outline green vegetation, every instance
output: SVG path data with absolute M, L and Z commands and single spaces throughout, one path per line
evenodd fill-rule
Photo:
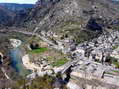
M 115 75 L 111 72 L 106 72 L 106 74 L 113 75 Z
M 117 67 L 115 68 L 119 68 L 119 64 L 118 59 L 110 56 L 109 56 L 105 59 L 112 64 L 113 64 Z
M 113 46 L 112 49 L 114 50 L 118 48 L 119 46 L 119 45 L 115 45 L 117 46 Z
M 114 70 L 111 72 L 114 72 L 119 73 L 119 71 L 118 70 Z
M 85 42 L 83 41 L 88 41 L 94 38 L 98 38 L 96 37 L 100 36 L 101 32 L 99 31 L 100 32 L 96 31 L 92 31 L 88 29 L 82 30 L 82 27 L 81 26 L 85 24 L 81 19 L 81 22 L 72 21 L 66 22 L 63 23 L 62 26 L 56 28 L 58 29 L 54 31 L 56 32 L 56 33 L 60 35 L 61 39 L 63 39 L 71 36 L 71 38 L 72 38 L 78 43 Z
M 101 32 L 96 32 L 88 30 L 82 30 L 82 31 L 75 33 L 74 36 L 77 43 L 80 43 L 86 41 L 92 40 L 94 38 L 98 38 L 96 37 L 100 36 Z
M 53 62 L 52 66 L 53 66 L 56 67 L 54 66 L 58 67 L 64 65 L 67 61 L 68 63 L 68 59 L 64 58 L 62 59 L 57 60 L 54 64 Z
M 111 29 L 115 30 L 119 30 L 119 26 L 117 25 L 113 25 L 115 26 L 111 26 Z
M 12 89 L 54 89 L 53 83 L 55 82 L 55 77 L 54 77 L 47 75 L 43 76 L 45 77 L 36 77 L 36 78 L 32 80 L 20 79 L 16 82 L 17 83 L 13 85 Z M 62 85 L 62 89 L 67 89 L 66 86 Z
M 47 75 L 43 77 L 38 77 L 33 80 L 31 85 L 27 86 L 28 87 L 30 88 L 28 89 L 53 89 L 52 83 L 54 82 L 54 78 L 50 76 Z
M 117 67 L 115 68 L 119 68 L 119 62 L 113 62 L 113 64 Z
M 48 50 L 48 48 L 38 48 L 36 49 L 30 50 L 29 53 L 34 54 L 42 53 Z
M 70 34 L 70 33 L 80 31 L 80 25 L 82 24 L 80 20 L 80 22 L 72 21 L 66 21 L 68 22 L 63 22 L 61 25 L 61 26 L 56 27 L 54 30 L 56 33 L 61 35 Z M 56 31 L 56 29 L 57 29 L 57 30 Z
M 110 56 L 107 56 L 106 60 L 109 60 L 107 61 L 112 63 L 114 62 L 117 62 L 118 59 Z

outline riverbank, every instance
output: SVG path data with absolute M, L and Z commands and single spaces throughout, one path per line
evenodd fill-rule
M 53 70 L 51 66 L 46 63 L 45 60 L 42 60 L 41 64 L 39 61 L 39 64 L 35 63 L 32 63 L 30 58 L 29 55 L 30 54 L 27 54 L 23 56 L 22 59 L 23 65 L 24 65 L 26 69 L 28 69 L 32 71 L 32 74 L 28 75 L 29 77 L 33 78 L 34 75 L 43 76 L 46 74 L 50 75 L 53 74 Z M 44 62 L 44 63 L 43 64 L 43 62 Z
M 25 69 L 29 69 L 33 71 L 34 72 L 36 71 L 34 70 L 40 71 L 41 71 L 41 70 L 40 66 L 36 65 L 35 63 L 31 63 L 30 60 L 29 55 L 27 54 L 23 56 L 22 59 L 23 65 L 27 68 Z

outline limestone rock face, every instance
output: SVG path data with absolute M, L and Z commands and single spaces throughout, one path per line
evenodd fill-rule
M 48 1 L 42 0 L 38 0 L 37 4 L 36 2 L 36 6 L 33 10 L 33 13 L 31 12 L 32 15 L 30 17 L 31 21 L 33 21 L 39 28 L 39 30 L 47 30 L 52 29 L 60 25 L 62 25 L 63 22 L 69 21 L 73 21 L 80 22 L 85 25 L 91 17 L 95 18 L 99 18 L 103 20 L 104 23 L 100 23 L 100 25 L 97 24 L 97 27 L 99 27 L 94 29 L 103 29 L 100 27 L 110 20 L 114 20 L 114 19 L 118 18 L 119 14 L 116 12 L 119 12 L 116 5 L 115 5 L 111 2 L 108 0 L 46 0 Z M 34 13 L 35 11 L 35 15 L 33 15 Z
M 19 47 L 22 43 L 21 40 L 15 39 L 10 39 L 11 45 L 15 48 Z

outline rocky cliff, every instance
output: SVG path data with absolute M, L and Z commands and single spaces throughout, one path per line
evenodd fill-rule
M 82 22 L 83 25 L 83 21 L 85 23 L 87 23 L 90 18 L 98 18 L 104 20 L 113 20 L 118 18 L 119 14 L 116 12 L 119 12 L 119 11 L 115 5 L 111 2 L 107 0 L 56 0 L 52 1 L 54 0 L 45 1 L 39 0 L 36 5 L 36 6 L 31 13 L 32 14 L 31 17 L 32 20 L 37 23 L 41 30 L 42 29 L 51 29 L 57 26 L 62 24 L 64 22 L 71 21 Z
M 72 35 L 73 37 L 79 41 L 77 42 L 89 40 L 99 35 L 96 34 L 100 34 L 103 29 L 107 28 L 111 28 L 115 27 L 115 22 L 119 22 L 118 21 L 119 13 L 118 7 L 109 0 L 110 1 L 106 0 L 53 0 L 45 1 L 39 0 L 36 4 L 35 8 L 33 8 L 27 20 L 26 19 L 26 24 L 31 30 L 32 32 L 37 26 L 37 32 L 44 31 L 53 31 L 56 33 L 61 34 L 63 33 L 62 37 L 63 36 L 68 36 Z M 84 38 L 82 39 L 77 39 L 78 38 Z M 117 26 L 118 23 L 116 23 Z M 75 35 L 76 37 L 74 37 Z M 76 35 L 77 33 L 77 36 Z

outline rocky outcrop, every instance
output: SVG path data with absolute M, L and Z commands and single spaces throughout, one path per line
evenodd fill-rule
M 17 39 L 10 39 L 11 45 L 15 48 L 19 47 L 22 43 L 22 41 Z
M 31 21 L 35 22 L 39 28 L 39 30 L 47 30 L 55 28 L 60 25 L 62 25 L 63 22 L 72 21 L 80 22 L 81 20 L 81 22 L 86 24 L 87 22 L 90 18 L 91 17 L 100 18 L 104 20 L 107 20 L 106 22 L 108 22 L 108 20 L 112 20 L 116 19 L 117 17 L 118 19 L 119 14 L 117 12 L 119 11 L 116 6 L 111 3 L 110 1 L 106 0 L 89 0 L 91 1 L 83 0 L 54 0 L 44 1 L 40 0 L 36 3 L 38 4 L 36 8 L 33 9 L 33 12 L 30 13 L 32 14 L 30 18 L 32 19 Z M 57 2 L 55 3 L 51 5 L 52 2 Z M 42 7 L 41 6 L 45 4 L 48 4 Z M 33 16 L 33 15 L 35 11 L 35 16 Z M 98 26 L 100 29 L 99 25 Z M 107 15 L 108 13 L 108 17 Z

